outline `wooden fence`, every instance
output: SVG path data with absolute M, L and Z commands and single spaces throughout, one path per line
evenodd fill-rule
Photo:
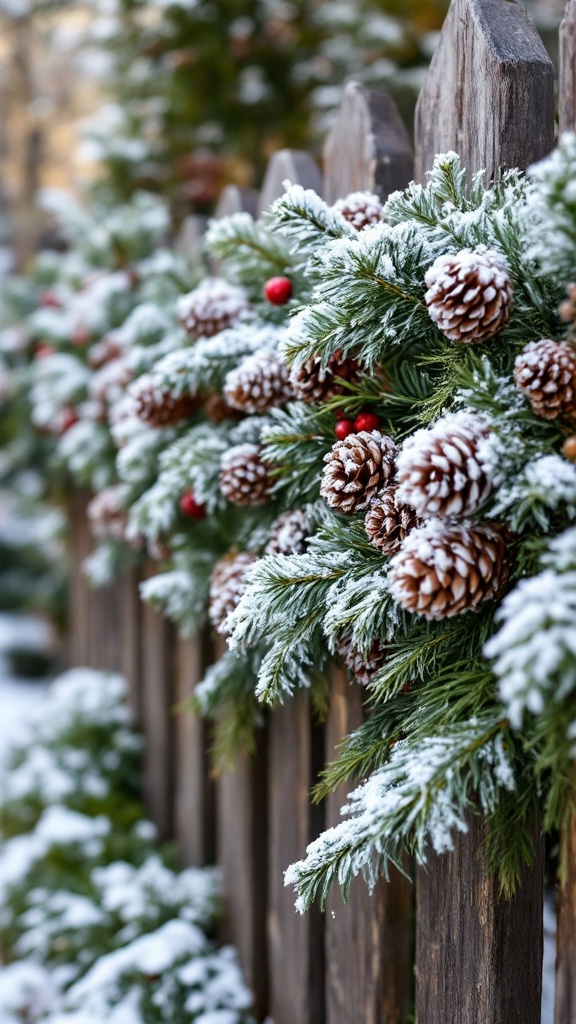
M 123 670 L 130 682 L 131 701 L 147 739 L 146 786 L 150 809 L 163 837 L 176 836 L 184 864 L 203 864 L 216 859 L 223 869 L 226 904 L 223 937 L 237 945 L 261 1020 L 268 1015 L 275 1024 L 396 1024 L 409 1021 L 415 1000 L 417 1024 L 540 1024 L 543 863 L 541 851 L 513 901 L 502 900 L 484 869 L 479 849 L 481 821 L 471 817 L 469 832 L 456 836 L 453 854 L 430 858 L 428 869 L 417 871 L 415 887 L 397 873 L 370 896 L 361 880 L 355 882 L 348 905 L 333 891 L 326 913 L 295 914 L 292 892 L 283 887 L 283 871 L 322 829 L 338 821 L 344 793 L 336 793 L 321 807 L 311 807 L 309 792 L 319 769 L 341 738 L 362 720 L 361 694 L 339 671 L 333 671 L 331 708 L 323 727 L 313 723 L 305 694 L 270 714 L 253 759 L 241 758 L 234 771 L 213 780 L 208 770 L 206 726 L 189 715 L 173 711 L 191 692 L 213 657 L 213 639 L 180 640 L 167 622 L 137 599 L 137 580 L 132 576 L 93 594 L 82 579 L 80 563 L 89 548 L 84 498 L 79 495 L 74 513 L 72 611 L 72 655 L 75 663 Z M 282 151 L 272 158 L 260 196 L 231 187 L 224 191 L 218 213 L 263 209 L 281 192 L 285 178 L 315 188 L 330 202 L 352 190 L 371 189 L 383 197 L 415 177 L 422 181 L 435 153 L 455 149 L 471 172 L 485 167 L 489 179 L 503 167 L 524 167 L 548 153 L 554 145 L 554 70 L 539 37 L 516 0 L 454 0 L 415 112 L 415 152 L 391 100 L 352 83 L 346 87 L 339 116 L 325 147 L 323 173 L 308 154 Z M 560 890 L 555 1024 L 576 1024 L 576 822 L 562 838 L 573 852 L 574 867 Z M 570 0 L 561 30 L 560 125 L 564 130 L 576 124 L 576 0 Z M 191 256 L 198 246 L 203 223 L 192 217 L 182 238 Z

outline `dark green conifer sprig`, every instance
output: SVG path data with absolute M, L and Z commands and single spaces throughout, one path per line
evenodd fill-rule
M 205 238 L 205 248 L 210 256 L 225 263 L 227 279 L 245 288 L 250 298 L 255 302 L 262 298 L 262 287 L 269 277 L 281 275 L 290 275 L 293 269 L 293 262 L 286 242 L 281 234 L 270 230 L 247 213 L 238 213 L 228 217 L 210 222 Z

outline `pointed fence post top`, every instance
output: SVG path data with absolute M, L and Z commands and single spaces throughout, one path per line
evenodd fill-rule
M 269 208 L 273 201 L 284 194 L 284 181 L 288 179 L 292 184 L 298 184 L 322 194 L 322 178 L 316 162 L 311 155 L 303 151 L 287 149 L 283 149 L 274 154 L 269 160 L 260 195 L 259 208 L 260 213 Z
M 502 169 L 525 166 L 549 153 L 554 144 L 554 69 L 541 40 L 527 14 L 516 0 L 453 0 L 416 108 L 416 179 L 422 181 L 436 154 L 450 150 L 458 152 L 470 173 L 485 169 L 488 181 L 497 178 Z
M 258 195 L 257 190 L 249 188 L 244 188 L 234 185 L 228 185 L 221 192 L 214 214 L 215 218 L 219 219 L 236 213 L 247 212 L 256 217 L 258 206 Z
M 368 90 L 356 82 L 349 82 L 346 86 L 335 124 L 326 141 L 324 151 L 325 185 L 325 198 L 330 204 L 354 191 L 367 191 L 376 193 L 383 200 L 393 191 L 404 188 L 413 176 L 413 157 L 410 139 L 394 102 L 388 95 Z

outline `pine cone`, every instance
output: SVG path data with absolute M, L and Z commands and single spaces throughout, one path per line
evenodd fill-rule
M 260 458 L 261 446 L 248 443 L 244 443 L 230 448 L 221 459 L 220 485 L 221 493 L 232 503 L 239 506 L 252 506 L 266 503 L 271 495 L 271 483 L 268 468 Z
M 123 542 L 126 537 L 126 530 L 128 523 L 128 514 L 125 504 L 127 495 L 125 486 L 120 484 L 106 487 L 92 498 L 87 507 L 87 514 L 92 535 L 96 539 L 112 538 Z
M 365 228 L 384 221 L 383 205 L 377 195 L 365 192 L 354 192 L 334 203 L 333 209 L 342 215 L 356 230 L 361 231 Z
M 338 653 L 342 658 L 346 666 L 357 682 L 364 686 L 370 685 L 377 671 L 385 665 L 388 652 L 386 646 L 376 637 L 367 653 L 363 654 L 348 640 L 340 642 L 337 647 Z
M 449 339 L 462 343 L 479 343 L 491 337 L 501 329 L 509 318 L 512 303 L 513 289 L 502 255 L 479 245 L 475 250 L 463 250 L 455 255 L 443 255 L 437 258 L 424 276 L 427 289 L 425 300 L 431 318 Z
M 307 548 L 307 543 L 313 531 L 313 524 L 307 512 L 302 509 L 296 509 L 282 514 L 272 523 L 270 530 L 270 537 L 265 549 L 265 554 L 283 554 L 287 555 L 304 553 Z
M 227 374 L 224 387 L 224 397 L 232 408 L 250 414 L 259 413 L 284 404 L 294 397 L 294 392 L 290 384 L 288 368 L 274 349 L 266 349 L 245 358 L 239 366 Z
M 222 627 L 229 614 L 234 611 L 245 589 L 246 576 L 257 559 L 255 555 L 245 553 L 227 554 L 217 562 L 211 575 L 209 594 L 209 618 L 216 631 L 225 635 L 227 631 Z
M 225 400 L 223 396 L 215 392 L 207 397 L 204 408 L 206 415 L 212 422 L 217 424 L 228 418 L 232 418 L 239 419 L 237 410 L 231 408 Z
M 407 503 L 422 517 L 457 518 L 469 516 L 483 504 L 492 492 L 493 486 L 489 470 L 481 455 L 480 446 L 489 434 L 482 418 L 463 412 L 446 414 L 430 428 L 417 431 L 405 441 L 398 456 L 397 475 L 399 486 L 397 496 L 399 501 Z
M 514 380 L 516 385 L 527 397 L 536 415 L 549 420 L 565 415 L 576 418 L 576 351 L 570 343 L 545 339 L 528 343 L 516 358 L 514 368 Z
M 125 349 L 116 338 L 112 332 L 110 335 L 106 335 L 98 342 L 92 345 L 88 352 L 88 361 L 91 367 L 96 370 L 100 368 L 110 361 L 115 360 L 125 355 Z
M 122 396 L 133 378 L 133 372 L 123 356 L 107 362 L 94 372 L 88 383 L 88 393 L 91 398 L 101 403 L 110 402 Z
M 431 620 L 440 620 L 473 610 L 496 594 L 508 579 L 508 568 L 505 562 L 506 541 L 498 530 L 485 524 L 478 526 L 449 525 L 439 520 L 431 520 L 422 527 L 414 530 L 408 535 L 397 554 L 391 559 L 389 576 L 390 592 L 403 609 Z
M 389 556 L 395 553 L 408 533 L 413 529 L 423 524 L 412 507 L 397 500 L 397 486 L 393 485 L 384 489 L 372 502 L 365 519 L 365 530 L 371 544 L 384 554 Z
M 186 394 L 177 396 L 161 389 L 152 374 L 144 374 L 131 385 L 129 391 L 134 403 L 134 410 L 137 416 L 151 427 L 158 428 L 176 424 L 187 418 L 195 412 L 199 406 L 199 398 Z
M 344 513 L 351 513 L 368 508 L 372 500 L 392 479 L 395 469 L 396 445 L 391 438 L 376 431 L 368 432 L 362 431 L 348 435 L 344 440 L 337 441 L 332 447 L 331 451 L 324 456 L 324 467 L 320 492 L 332 508 Z
M 196 289 L 178 299 L 177 310 L 180 321 L 187 333 L 194 339 L 202 337 L 211 337 L 234 324 L 245 316 L 248 310 L 248 303 L 244 291 L 219 278 L 210 278 L 203 281 Z
M 337 377 L 349 381 L 355 380 L 358 376 L 358 364 L 356 360 L 350 359 L 341 359 L 337 353 L 329 358 L 326 365 L 322 366 L 322 357 L 318 355 L 312 357 L 299 367 L 294 367 L 290 374 L 290 382 L 297 400 L 307 403 L 325 402 L 337 395 L 343 395 L 347 389 L 333 378 Z
M 576 283 L 570 283 L 566 289 L 568 298 L 561 303 L 559 309 L 559 316 L 564 322 L 571 323 L 573 330 L 576 325 Z

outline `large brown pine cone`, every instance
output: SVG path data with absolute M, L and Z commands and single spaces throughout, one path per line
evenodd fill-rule
M 397 554 L 391 559 L 389 579 L 391 594 L 403 609 L 431 620 L 440 620 L 474 610 L 497 593 L 508 579 L 508 569 L 505 559 L 506 542 L 498 530 L 486 524 L 477 526 L 449 525 L 440 520 L 431 520 L 422 527 L 414 530 L 408 535 Z
M 304 553 L 307 548 L 307 543 L 313 531 L 313 525 L 310 517 L 304 509 L 295 509 L 281 514 L 272 524 L 270 530 L 270 537 L 265 549 L 265 554 L 283 554 L 287 555 Z
M 361 231 L 365 228 L 384 221 L 383 206 L 379 198 L 374 194 L 366 192 L 354 192 L 336 201 L 333 208 L 343 216 L 356 230 Z
M 236 368 L 227 374 L 223 391 L 225 399 L 232 408 L 250 414 L 259 413 L 284 404 L 295 397 L 289 378 L 289 370 L 275 349 L 267 349 L 249 356 Z
M 189 394 L 176 396 L 161 388 L 152 374 L 144 374 L 131 385 L 129 391 L 132 398 L 135 412 L 137 416 L 151 427 L 159 428 L 176 424 L 192 415 L 198 408 L 200 403 L 198 398 Z
M 219 278 L 208 278 L 195 289 L 178 299 L 177 310 L 180 322 L 188 334 L 194 339 L 202 337 L 211 337 L 234 324 L 245 316 L 248 310 L 248 303 L 245 293 L 240 289 Z
M 425 300 L 430 316 L 444 334 L 453 341 L 463 343 L 479 343 L 491 337 L 501 329 L 509 318 L 512 302 L 513 290 L 503 256 L 482 246 L 478 246 L 475 250 L 464 250 L 454 255 L 443 255 L 437 258 L 425 275 L 427 290 Z
M 360 685 L 369 686 L 377 672 L 385 664 L 388 652 L 386 647 L 379 639 L 375 639 L 367 653 L 362 653 L 356 648 L 349 639 L 338 643 L 337 650 L 351 674 Z
M 255 555 L 244 553 L 235 553 L 226 555 L 216 563 L 211 576 L 209 595 L 209 617 L 212 624 L 218 632 L 226 635 L 227 631 L 223 628 L 226 618 L 236 607 L 244 591 L 248 572 L 257 559 Z
M 325 402 L 338 395 L 345 394 L 346 388 L 335 380 L 336 377 L 348 381 L 352 381 L 358 377 L 358 365 L 356 359 L 343 359 L 336 354 L 329 358 L 325 366 L 322 365 L 322 357 L 318 355 L 312 357 L 300 366 L 293 368 L 290 374 L 290 383 L 293 389 L 295 397 L 300 401 L 308 403 Z
M 389 556 L 395 553 L 408 533 L 413 529 L 422 525 L 422 521 L 411 506 L 397 500 L 397 486 L 393 485 L 385 488 L 372 502 L 365 518 L 365 530 L 371 544 L 384 554 Z
M 514 366 L 514 380 L 517 387 L 524 393 L 536 414 L 545 419 L 552 419 L 562 416 L 574 417 L 576 413 L 576 351 L 570 343 L 544 339 L 527 344 L 517 357 Z
M 271 493 L 271 482 L 267 465 L 261 459 L 261 446 L 255 444 L 245 443 L 230 448 L 221 459 L 220 488 L 224 496 L 232 503 L 239 506 L 251 506 L 263 504 L 269 500 Z
M 325 466 L 323 472 L 320 492 L 332 508 L 344 513 L 351 513 L 368 508 L 373 499 L 391 480 L 395 471 L 395 462 L 397 447 L 391 438 L 377 431 L 363 431 L 349 435 L 343 440 L 337 441 L 324 457 Z
M 397 459 L 398 500 L 411 505 L 421 517 L 459 518 L 471 515 L 483 504 L 492 492 L 493 485 L 489 468 L 482 458 L 481 445 L 489 433 L 482 418 L 464 412 L 446 414 L 430 428 L 417 431 L 404 442 Z

